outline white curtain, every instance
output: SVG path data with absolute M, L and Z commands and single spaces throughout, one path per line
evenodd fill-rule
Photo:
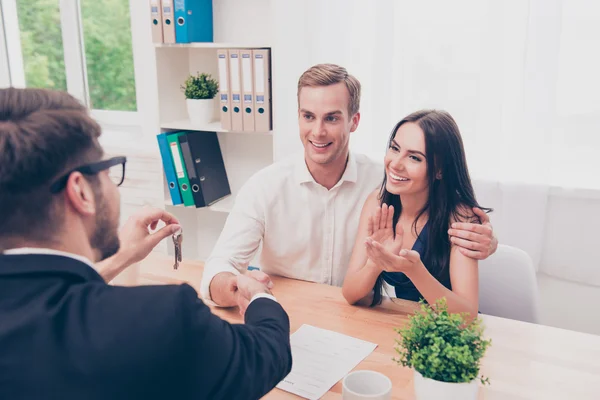
M 421 108 L 443 108 L 454 116 L 463 136 L 470 170 L 480 203 L 495 209 L 492 219 L 500 241 L 527 250 L 540 270 L 560 278 L 600 286 L 600 264 L 596 259 L 594 248 L 598 239 L 592 222 L 600 223 L 600 136 L 600 3 L 593 0 L 491 0 L 431 1 L 355 0 L 290 0 L 283 2 L 272 0 L 273 48 L 277 62 L 273 66 L 274 94 L 277 98 L 275 155 L 278 159 L 298 148 L 296 113 L 296 82 L 302 72 L 315 63 L 330 62 L 345 66 L 363 85 L 360 128 L 351 139 L 352 149 L 382 160 L 388 135 L 395 122 Z

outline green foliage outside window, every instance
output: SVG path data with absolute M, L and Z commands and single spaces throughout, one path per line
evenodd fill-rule
M 21 40 L 21 44 L 27 87 L 33 87 L 66 90 L 66 82 L 62 36 L 60 25 L 60 16 L 58 0 L 18 0 L 17 7 Z
M 133 111 L 137 110 L 135 87 L 129 6 L 128 0 L 81 0 L 81 9 L 88 84 L 91 103 L 91 108 L 108 110 Z M 63 46 L 58 0 L 17 0 L 17 8 L 26 81 L 27 86 L 66 90 L 66 83 Z

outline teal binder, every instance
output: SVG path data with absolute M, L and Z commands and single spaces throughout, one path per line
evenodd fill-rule
M 195 205 L 185 164 L 179 142 L 178 137 L 187 134 L 183 131 L 179 132 L 168 133 L 167 138 L 172 156 L 178 183 L 184 206 L 193 206 Z
M 212 0 L 174 0 L 175 34 L 176 43 L 209 42 L 213 42 L 213 15 Z

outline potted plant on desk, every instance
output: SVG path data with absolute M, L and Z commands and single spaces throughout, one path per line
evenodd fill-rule
M 207 124 L 213 120 L 215 109 L 214 98 L 218 91 L 218 82 L 209 74 L 199 72 L 196 76 L 190 75 L 181 87 L 185 95 L 189 119 L 192 124 L 199 125 Z
M 446 301 L 443 297 L 432 307 L 422 302 L 420 311 L 410 317 L 408 325 L 403 330 L 395 329 L 402 336 L 397 342 L 396 350 L 400 357 L 395 361 L 404 366 L 414 368 L 414 387 L 417 400 L 442 399 L 476 399 L 478 392 L 478 381 L 489 385 L 489 378 L 479 377 L 480 361 L 492 340 L 483 340 L 483 327 L 479 318 L 468 320 L 465 315 L 448 313 Z

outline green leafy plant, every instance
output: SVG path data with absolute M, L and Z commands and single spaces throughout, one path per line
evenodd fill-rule
M 217 80 L 212 78 L 211 74 L 201 73 L 203 74 L 198 73 L 196 76 L 190 75 L 181 87 L 181 88 L 185 95 L 186 99 L 211 99 L 215 97 L 219 89 Z
M 483 330 L 482 321 L 478 318 L 470 320 L 466 314 L 449 314 L 447 308 L 446 299 L 442 298 L 437 301 L 433 307 L 421 300 L 420 311 L 411 316 L 407 325 L 404 329 L 394 329 L 402 338 L 396 340 L 397 345 L 395 349 L 399 356 L 395 361 L 403 366 L 412 367 L 426 378 L 444 382 L 462 383 L 472 381 L 479 374 L 481 358 L 492 341 L 483 339 Z M 483 384 L 489 384 L 489 379 L 482 376 L 479 378 Z

